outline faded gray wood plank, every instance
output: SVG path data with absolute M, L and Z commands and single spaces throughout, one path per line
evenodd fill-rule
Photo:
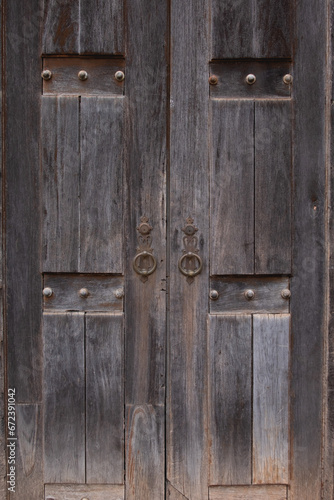
M 118 82 L 115 77 L 116 71 L 124 71 L 125 64 L 123 59 L 115 58 L 107 58 L 89 57 L 43 57 L 43 69 L 51 71 L 52 75 L 51 80 L 43 80 L 43 95 L 57 95 L 61 94 L 72 95 L 104 95 L 122 95 L 124 88 L 124 82 Z M 88 75 L 87 79 L 82 81 L 77 77 L 80 70 L 85 70 Z
M 19 0 L 13 0 L 4 4 L 4 19 L 6 19 L 5 48 L 6 70 L 4 83 L 6 90 L 4 97 L 5 107 L 8 111 L 4 122 L 4 139 L 6 146 L 6 153 L 4 161 L 6 229 L 5 251 L 6 267 L 6 327 L 10 333 L 7 338 L 7 368 L 8 386 L 17 388 L 18 393 L 17 402 L 35 403 L 41 400 L 41 356 L 42 352 L 40 319 L 41 301 L 40 249 L 40 172 L 38 140 L 40 125 L 40 114 L 41 70 L 39 46 L 39 26 L 36 22 L 36 13 L 40 13 L 38 0 L 33 0 L 23 3 Z M 24 85 L 22 80 L 18 75 L 24 75 Z
M 123 125 L 123 99 L 81 97 L 81 174 L 80 178 L 81 188 L 80 221 L 80 272 L 110 272 L 122 274 L 123 270 L 123 157 L 122 153 Z
M 42 34 L 42 50 L 44 54 L 74 54 L 79 53 L 79 9 L 79 0 L 44 0 L 44 18 Z
M 247 486 L 225 487 L 210 487 L 209 492 L 209 499 L 212 500 L 287 500 L 288 496 L 287 491 L 287 487 L 283 485 L 272 486 Z
M 327 320 L 324 310 L 327 299 L 327 260 L 326 251 L 327 203 L 326 194 L 328 187 L 326 182 L 328 154 L 327 135 L 329 115 L 325 97 L 328 90 L 328 66 L 329 62 L 327 22 L 328 8 L 320 0 L 306 0 L 296 3 L 296 29 L 295 36 L 298 41 L 295 52 L 294 77 L 296 84 L 294 88 L 294 185 L 296 189 L 294 195 L 294 276 L 292 280 L 292 292 L 293 300 L 291 305 L 293 341 L 292 346 L 292 379 L 291 390 L 294 397 L 291 402 L 291 445 L 293 452 L 291 466 L 293 473 L 289 495 L 293 498 L 308 500 L 320 500 L 322 479 L 321 475 L 323 404 L 322 393 L 323 387 L 321 373 L 324 366 L 323 360 L 324 338 Z
M 249 0 L 245 1 L 225 0 L 213 0 L 212 9 L 212 59 L 237 58 L 249 57 L 258 58 L 289 58 L 292 54 L 291 44 L 292 40 L 293 12 L 293 3 L 289 0 Z
M 117 276 L 94 275 L 90 274 L 85 275 L 75 274 L 44 274 L 44 287 L 51 288 L 52 292 L 51 297 L 44 297 L 44 309 L 51 311 L 61 310 L 76 311 L 101 311 L 110 312 L 123 311 L 123 299 L 119 294 L 123 294 L 124 282 L 124 278 Z M 84 288 L 88 290 L 88 297 L 81 297 L 79 291 Z
M 84 313 L 74 313 L 44 313 L 43 318 L 44 352 L 44 483 L 85 483 L 85 399 L 84 358 Z
M 202 500 L 208 496 L 207 357 L 202 355 L 207 351 L 208 274 L 210 236 L 209 231 L 209 134 L 208 130 L 209 114 L 208 62 L 209 58 L 209 4 L 200 0 L 185 2 L 171 1 L 171 68 L 170 157 L 170 210 L 169 229 L 170 263 L 170 313 L 167 414 L 169 418 L 167 424 L 167 476 L 172 485 L 186 497 L 193 500 Z M 178 269 L 178 262 L 182 254 L 185 219 L 189 216 L 193 218 L 197 229 L 199 255 L 203 258 L 203 269 L 191 285 Z
M 85 54 L 93 53 L 100 54 L 121 54 L 124 50 L 124 30 L 123 7 L 123 0 L 80 0 L 80 53 Z
M 22 500 L 27 499 L 27 492 L 29 492 L 29 497 L 39 500 L 44 500 L 43 478 L 41 477 L 41 473 L 43 464 L 42 453 L 42 437 L 43 433 L 42 420 L 42 410 L 40 405 L 30 404 L 16 404 L 16 411 L 16 462 L 15 466 L 16 472 L 16 484 L 15 493 L 10 493 L 8 498 Z
M 126 500 L 146 500 L 150 498 L 157 500 L 163 500 L 165 497 L 165 483 L 163 480 L 165 473 L 164 444 L 165 440 L 164 432 L 165 420 L 165 410 L 164 406 L 141 405 L 127 405 L 126 418 L 126 468 L 127 472 L 126 491 Z
M 253 315 L 254 358 L 253 393 L 253 484 L 287 484 L 289 480 L 289 365 L 290 339 L 290 315 Z
M 287 274 L 291 272 L 291 209 L 292 155 L 292 123 L 291 102 L 268 101 L 255 102 L 255 272 L 259 274 Z
M 168 500 L 189 500 L 183 495 L 175 488 L 168 482 L 167 483 L 167 496 Z
M 43 237 L 42 258 L 43 272 L 73 272 L 78 270 L 79 244 L 79 200 L 80 186 L 79 182 L 80 164 L 79 137 L 79 101 L 77 97 L 60 96 L 56 98 L 44 96 L 42 100 L 42 114 L 41 133 L 43 185 Z
M 232 277 L 230 278 L 215 278 L 211 279 L 211 290 L 216 290 L 219 295 L 218 300 L 210 300 L 210 312 L 215 314 L 220 313 L 233 313 L 237 314 L 254 313 L 289 313 L 289 299 L 283 298 L 281 294 L 283 290 L 289 289 L 289 278 L 282 278 Z M 246 290 L 251 290 L 255 293 L 252 299 L 248 300 L 245 295 Z
M 89 485 L 85 484 L 79 485 L 69 485 L 47 484 L 45 486 L 45 500 L 82 500 L 82 498 L 87 496 L 91 500 L 124 500 L 124 486 L 120 485 Z
M 252 483 L 252 388 L 252 315 L 242 316 L 210 316 L 209 323 L 210 332 L 209 349 L 209 389 L 210 399 L 209 403 L 210 419 L 210 485 L 227 485 L 248 484 Z
M 249 274 L 254 272 L 254 145 L 253 141 L 254 121 L 254 101 L 240 101 L 234 100 L 224 101 L 212 100 L 212 129 L 213 141 L 211 183 L 211 200 L 210 204 L 211 220 L 211 274 Z
M 126 216 L 125 221 L 125 274 L 125 289 L 126 353 L 126 403 L 131 404 L 164 404 L 165 398 L 166 268 L 166 171 L 167 63 L 166 43 L 168 30 L 167 14 L 167 3 L 159 0 L 152 0 L 148 11 L 147 0 L 128 0 L 126 9 L 127 51 L 126 85 L 127 103 L 126 127 L 124 133 L 126 138 L 125 147 L 126 183 L 124 192 Z M 138 227 L 142 216 L 148 217 L 152 230 L 152 245 L 157 262 L 157 269 L 149 278 L 147 282 L 143 283 L 133 269 L 133 262 L 138 244 Z M 161 475 L 160 479 L 164 485 L 164 479 Z
M 124 376 L 123 372 L 124 348 L 123 314 L 102 314 L 86 313 L 86 482 L 92 484 L 123 484 L 124 480 Z

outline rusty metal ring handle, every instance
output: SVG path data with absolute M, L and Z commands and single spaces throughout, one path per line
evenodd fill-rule
M 202 270 L 203 265 L 202 260 L 200 256 L 192 252 L 186 252 L 179 260 L 178 265 L 179 269 L 183 275 L 190 277 L 193 277 L 199 274 Z M 182 268 L 182 264 L 185 258 L 190 258 L 188 257 L 195 258 L 198 260 L 199 266 L 197 269 L 193 270 L 189 270 Z
M 142 251 L 136 255 L 133 261 L 133 268 L 137 274 L 144 276 L 148 276 L 152 274 L 156 269 L 157 265 L 157 262 L 153 254 L 147 251 Z M 147 269 L 142 269 L 137 265 L 137 261 L 140 257 L 144 257 L 145 256 L 150 256 L 153 262 L 153 266 L 151 268 Z

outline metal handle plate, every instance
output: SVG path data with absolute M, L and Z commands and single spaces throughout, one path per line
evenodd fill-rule
M 147 251 L 143 251 L 139 253 L 138 253 L 133 260 L 133 267 L 136 273 L 142 276 L 148 276 L 152 274 L 156 269 L 157 265 L 157 262 L 153 254 Z M 150 257 L 152 260 L 152 266 L 147 268 L 140 268 L 137 261 L 143 257 Z

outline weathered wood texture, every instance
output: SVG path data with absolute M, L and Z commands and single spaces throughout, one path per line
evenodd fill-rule
M 209 387 L 210 435 L 209 440 L 211 444 L 210 453 L 210 485 L 227 485 L 252 484 L 252 319 L 251 315 L 244 316 L 210 316 L 209 365 Z
M 115 312 L 123 310 L 123 298 L 119 298 L 115 295 L 123 291 L 124 279 L 118 276 L 107 276 L 95 274 L 44 274 L 44 287 L 52 288 L 52 297 L 44 297 L 44 309 L 50 311 L 64 310 L 73 311 L 94 311 Z M 81 297 L 79 291 L 84 288 L 88 289 L 88 297 Z
M 47 484 L 45 486 L 45 500 L 81 500 L 85 497 L 87 497 L 91 500 L 124 500 L 124 486 L 120 485 L 89 485 L 85 484 L 79 485 L 69 485 Z
M 167 488 L 166 497 L 168 500 L 189 500 L 183 495 L 175 488 L 168 482 L 167 484 Z
M 126 487 L 126 500 L 146 500 L 150 498 L 158 500 L 163 500 L 165 497 L 165 484 L 164 480 L 165 462 L 164 454 L 165 438 L 165 415 L 164 406 L 140 405 L 127 405 L 126 418 L 126 470 L 127 474 Z
M 124 394 L 123 373 L 124 345 L 123 314 L 117 314 L 87 313 L 86 318 L 86 483 L 91 484 L 123 484 L 124 480 Z
M 42 100 L 42 158 L 43 182 L 43 270 L 47 272 L 108 272 L 121 273 L 123 268 L 122 250 L 123 230 L 123 207 L 122 190 L 123 186 L 122 153 L 123 99 L 114 98 L 82 97 L 81 104 L 78 98 L 65 96 L 55 97 L 44 96 Z
M 44 313 L 43 318 L 44 352 L 44 482 L 49 483 L 85 483 L 85 376 L 84 353 L 84 313 L 73 312 L 75 313 Z
M 254 101 L 227 100 L 212 100 L 212 131 L 213 139 L 211 177 L 211 199 L 210 203 L 211 221 L 211 274 L 250 274 L 254 272 L 254 139 L 253 135 L 254 125 Z
M 260 101 L 255 103 L 255 251 L 255 274 L 287 274 L 291 272 L 291 172 L 292 168 L 291 155 L 292 125 L 291 102 Z
M 290 315 L 253 315 L 253 351 L 254 355 L 253 364 L 253 466 L 252 471 L 253 477 L 252 484 L 287 484 L 289 480 L 289 369 L 290 335 Z
M 6 146 L 4 169 L 5 183 L 6 236 L 5 249 L 7 270 L 6 275 L 6 292 L 7 364 L 8 386 L 17 388 L 18 402 L 35 403 L 41 401 L 41 320 L 40 316 L 41 304 L 41 277 L 39 273 L 40 234 L 39 200 L 39 153 L 38 148 L 39 122 L 40 72 L 39 47 L 39 32 L 35 17 L 40 8 L 38 0 L 22 3 L 18 0 L 14 0 L 5 4 L 6 34 L 6 47 L 5 106 L 8 111 L 4 125 L 4 139 Z M 24 86 L 18 75 L 24 75 Z
M 249 0 L 245 1 L 225 0 L 213 0 L 211 17 L 212 21 L 212 59 L 235 58 L 288 58 L 292 56 L 293 1 L 287 0 Z
M 4 173 L 3 162 L 4 157 L 3 152 L 3 128 L 2 121 L 4 117 L 3 108 L 3 98 L 0 104 L 0 133 L 2 138 L 0 148 L 0 159 L 1 163 L 0 170 L 0 264 L 0 348 L 0 428 L 0 497 L 5 498 L 5 493 L 7 489 L 6 479 L 6 457 L 5 453 L 6 447 L 5 422 L 5 405 L 6 397 L 5 390 L 6 364 L 4 348 L 4 296 L 3 283 L 4 263 L 3 252 L 4 246 L 3 229 L 4 225 L 3 196 L 4 183 L 3 182 Z M 4 66 L 3 62 L 4 58 L 3 41 L 1 38 L 0 45 L 1 60 L 0 65 L 0 72 L 1 82 L 3 82 L 3 72 Z M 0 28 L 2 33 L 3 27 L 3 16 L 0 21 Z M 0 7 L 2 13 L 3 11 L 3 2 L 0 0 Z M 1 91 L 3 96 L 3 83 L 1 83 Z
M 287 500 L 288 496 L 287 487 L 283 485 L 279 485 L 275 486 L 247 486 L 225 487 L 213 487 L 209 489 L 209 500 Z
M 123 22 L 123 0 L 117 0 L 108 1 L 104 0 L 93 1 L 89 0 L 44 0 L 44 17 L 42 37 L 42 49 L 44 54 L 79 54 L 120 54 L 123 50 L 124 29 Z
M 233 313 L 237 314 L 252 313 L 289 313 L 289 300 L 283 298 L 281 294 L 284 289 L 289 289 L 289 278 L 269 278 L 265 277 L 261 278 L 253 277 L 232 277 L 230 278 L 212 278 L 210 284 L 211 290 L 216 290 L 219 295 L 218 300 L 210 300 L 210 312 L 215 314 L 224 313 Z M 251 289 L 254 293 L 254 297 L 250 300 L 246 299 L 245 292 Z
M 126 91 L 127 95 L 126 142 L 126 179 L 127 183 L 125 192 L 126 208 L 125 236 L 126 240 L 125 260 L 126 286 L 125 294 L 126 348 L 126 403 L 131 404 L 163 404 L 165 400 L 165 339 L 166 323 L 165 319 L 166 303 L 166 155 L 167 39 L 167 4 L 158 0 L 153 0 L 148 10 L 146 0 L 128 0 L 127 5 L 127 62 Z M 144 284 L 133 269 L 133 261 L 138 246 L 137 229 L 142 216 L 148 217 L 152 230 L 152 245 L 157 262 L 157 269 Z M 161 475 L 160 479 L 163 484 L 165 479 Z
M 176 489 L 191 500 L 203 500 L 208 494 L 207 388 L 207 332 L 209 249 L 209 153 L 208 149 L 209 97 L 208 69 L 209 53 L 208 45 L 209 39 L 208 31 L 209 5 L 201 0 L 187 2 L 171 1 L 171 98 L 170 127 L 170 219 L 169 234 L 171 275 L 170 280 L 170 329 L 169 336 L 167 452 L 167 478 Z M 191 285 L 178 269 L 178 261 L 182 255 L 185 220 L 189 216 L 193 218 L 197 229 L 199 255 L 203 258 L 203 269 Z
M 250 99 L 255 98 L 273 98 L 289 97 L 291 93 L 291 86 L 284 83 L 283 79 L 284 75 L 291 72 L 291 63 L 284 61 L 273 61 L 269 60 L 255 61 L 241 61 L 230 60 L 224 61 L 214 62 L 210 64 L 210 75 L 214 75 L 218 77 L 218 83 L 215 85 L 210 85 L 210 96 L 216 98 L 246 98 Z M 256 82 L 250 86 L 245 79 L 249 73 L 256 75 Z
M 43 465 L 42 448 L 42 410 L 40 405 L 24 404 L 18 404 L 16 407 L 16 435 L 17 439 L 16 443 L 16 484 L 15 493 L 10 493 L 8 498 L 22 500 L 27 499 L 27 492 L 29 492 L 29 498 L 33 498 L 37 500 L 44 500 L 43 483 L 43 478 L 41 477 Z M 5 494 L 2 498 L 6 498 Z
M 327 28 L 327 6 L 321 1 L 305 0 L 296 4 L 296 40 L 294 74 L 294 120 L 295 126 L 294 143 L 294 275 L 291 282 L 292 294 L 291 306 L 293 339 L 292 346 L 292 376 L 291 390 L 293 395 L 291 409 L 291 446 L 293 451 L 291 465 L 293 472 L 289 497 L 293 500 L 319 500 L 321 496 L 322 398 L 323 341 L 326 295 L 327 262 L 325 249 L 326 245 L 325 230 L 327 137 L 326 132 L 328 114 L 325 109 L 328 70 L 326 66 L 328 39 Z
M 43 94 L 50 95 L 64 94 L 85 95 L 100 95 L 109 94 L 122 95 L 124 88 L 124 82 L 118 82 L 115 78 L 115 71 L 124 71 L 125 61 L 118 58 L 69 57 L 43 57 L 43 69 L 52 71 L 52 78 L 49 80 L 43 80 Z M 77 77 L 80 70 L 85 70 L 88 74 L 87 80 L 82 81 Z

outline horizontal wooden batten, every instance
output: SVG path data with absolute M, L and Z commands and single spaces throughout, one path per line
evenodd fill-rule
M 89 498 L 89 500 L 124 500 L 124 486 L 120 485 L 95 485 L 79 484 L 81 485 L 67 484 L 62 485 L 56 484 L 45 484 L 45 500 L 81 500 L 85 497 Z
M 256 98 L 289 98 L 291 93 L 292 84 L 286 84 L 283 80 L 284 76 L 291 73 L 292 68 L 290 61 L 274 61 L 268 60 L 260 61 L 256 60 L 238 61 L 232 61 L 219 61 L 210 63 L 210 76 L 215 75 L 219 81 L 214 85 L 210 85 L 210 95 L 214 98 L 247 98 L 251 99 Z M 249 84 L 246 79 L 248 75 L 254 75 L 256 79 L 255 83 Z
M 211 289 L 218 292 L 218 300 L 210 300 L 210 310 L 211 314 L 228 313 L 238 314 L 251 313 L 289 313 L 289 298 L 283 298 L 282 292 L 289 288 L 289 281 L 288 277 L 278 278 L 267 277 L 263 278 L 243 277 L 238 277 L 234 278 L 211 278 Z M 246 298 L 246 291 L 253 291 L 253 298 Z
M 262 486 L 235 486 L 227 487 L 221 486 L 209 488 L 209 500 L 287 500 L 287 487 L 283 485 L 276 485 L 270 486 L 264 485 Z
M 67 311 L 99 311 L 114 312 L 123 310 L 123 303 L 122 296 L 124 280 L 121 276 L 92 275 L 86 274 L 75 275 L 69 274 L 48 274 L 44 276 L 44 288 L 50 288 L 52 292 L 51 297 L 44 296 L 44 309 L 52 311 L 60 310 Z M 85 288 L 88 292 L 88 297 L 82 297 L 79 292 Z
M 43 94 L 50 95 L 60 94 L 89 95 L 97 95 L 110 94 L 123 95 L 124 81 L 117 81 L 114 74 L 118 71 L 124 71 L 125 63 L 124 59 L 118 58 L 80 57 L 43 57 L 43 70 L 49 70 L 53 74 L 49 80 L 43 80 Z M 77 74 L 81 71 L 87 71 L 87 80 L 80 80 Z

